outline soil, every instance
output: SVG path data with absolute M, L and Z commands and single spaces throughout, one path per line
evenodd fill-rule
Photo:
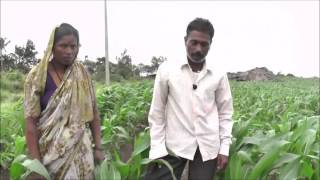
M 0 180 L 9 180 L 10 178 L 9 174 L 9 170 L 7 169 L 3 169 L 1 166 L 0 171 Z

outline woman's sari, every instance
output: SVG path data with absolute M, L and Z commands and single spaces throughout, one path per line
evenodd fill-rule
M 47 49 L 43 58 L 28 74 L 25 84 L 25 100 L 24 104 L 25 110 L 25 118 L 29 117 L 38 118 L 37 126 L 39 141 L 39 148 L 42 162 L 46 167 L 51 177 L 55 179 L 93 179 L 94 163 L 92 145 L 92 137 L 90 129 L 88 127 L 88 123 L 93 120 L 96 110 L 95 99 L 95 95 L 92 82 L 87 72 L 81 64 L 76 61 L 68 67 L 64 75 L 63 80 L 49 100 L 47 107 L 42 112 L 40 105 L 40 97 L 44 92 L 46 81 L 48 63 L 52 57 L 52 51 L 54 35 L 54 30 L 50 38 Z

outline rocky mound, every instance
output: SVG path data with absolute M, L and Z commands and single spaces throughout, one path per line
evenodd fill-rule
M 269 70 L 265 67 L 261 67 L 261 68 L 256 67 L 256 68 L 250 70 L 245 72 L 229 73 L 228 72 L 228 77 L 230 80 L 245 81 L 260 81 L 271 80 L 275 78 L 276 76 L 273 72 Z

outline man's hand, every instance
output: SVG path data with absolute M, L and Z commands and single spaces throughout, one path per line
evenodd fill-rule
M 228 156 L 222 155 L 223 154 L 218 154 L 217 161 L 217 171 L 219 171 L 225 169 L 228 163 Z

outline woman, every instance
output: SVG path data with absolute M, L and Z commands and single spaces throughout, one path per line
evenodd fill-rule
M 24 105 L 26 125 L 26 139 L 28 148 L 31 158 L 40 160 L 46 167 L 50 175 L 54 179 L 93 179 L 94 160 L 99 161 L 103 160 L 103 154 L 100 142 L 100 121 L 96 104 L 93 85 L 88 73 L 80 63 L 76 61 L 79 48 L 79 35 L 77 30 L 69 24 L 64 23 L 54 29 L 52 33 L 46 50 L 43 58 L 29 73 L 26 79 L 25 86 L 25 100 Z

